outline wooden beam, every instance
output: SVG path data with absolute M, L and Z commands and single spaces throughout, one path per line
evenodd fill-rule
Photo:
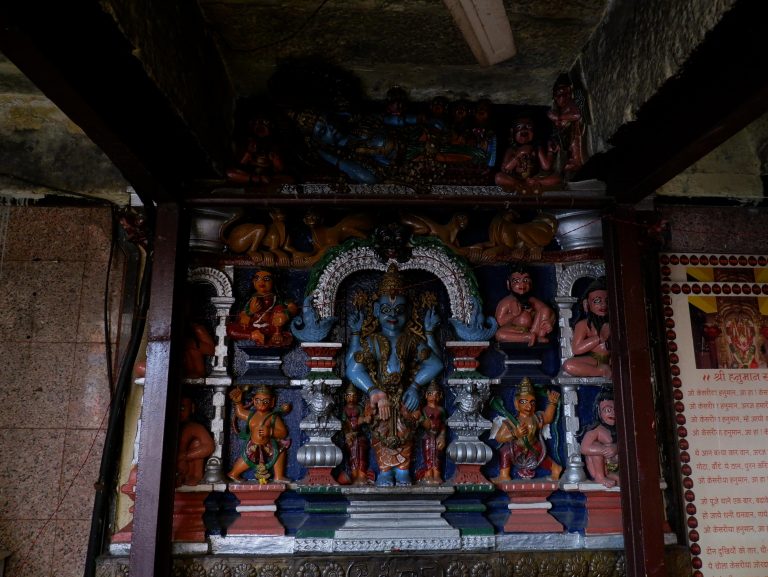
M 612 149 L 590 159 L 579 176 L 597 178 L 606 182 L 608 194 L 614 196 L 618 203 L 635 204 L 721 144 L 768 110 L 768 61 L 765 57 L 764 39 L 768 34 L 768 11 L 766 3 L 752 0 L 739 0 L 707 36 L 685 64 L 681 73 L 668 81 L 639 111 L 636 120 L 621 127 L 609 141 Z
M 185 278 L 183 265 L 187 236 L 183 234 L 178 206 L 173 204 L 162 204 L 157 207 L 151 286 L 151 299 L 148 315 L 148 338 L 146 372 L 143 399 L 133 531 L 130 555 L 130 571 L 132 577 L 159 577 L 171 574 L 171 533 L 175 480 L 175 461 L 180 397 L 179 360 L 180 343 L 171 341 L 180 317 L 177 295 Z
M 646 299 L 642 263 L 644 256 L 642 247 L 644 227 L 638 226 L 634 211 L 626 207 L 618 207 L 605 222 L 604 230 L 611 324 L 612 369 L 616 410 L 622 498 L 622 507 L 627 577 L 665 577 L 663 527 L 664 516 L 660 484 L 661 479 L 656 438 L 656 420 L 645 303 Z
M 6 2 L 0 8 L 0 49 L 22 72 L 102 149 L 133 186 L 154 201 L 173 200 L 184 182 L 200 178 L 216 178 L 216 165 L 227 161 L 222 157 L 229 154 L 229 135 L 217 140 L 201 138 L 205 129 L 190 124 L 180 113 L 184 108 L 168 97 L 170 90 L 161 90 L 136 55 L 136 47 L 127 39 L 115 18 L 103 10 L 100 2 L 51 3 L 29 0 L 25 2 Z M 194 82 L 190 85 L 186 101 L 203 100 Z M 155 21 L 156 29 L 171 36 L 171 23 Z M 183 72 L 191 78 L 202 76 L 207 71 L 191 68 Z M 219 108 L 231 113 L 231 98 L 222 97 Z M 179 54 L 165 51 L 164 57 L 169 60 L 179 58 Z M 220 129 L 226 131 L 229 125 L 224 121 Z M 180 87 L 174 97 L 182 99 Z

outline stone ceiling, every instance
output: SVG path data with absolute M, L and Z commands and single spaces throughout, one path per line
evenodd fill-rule
M 603 15 L 607 0 L 506 0 L 504 4 L 517 49 L 515 56 L 494 66 L 479 66 L 445 4 L 438 0 L 358 0 L 354 2 L 311 0 L 202 0 L 200 4 L 210 30 L 220 49 L 236 91 L 240 95 L 258 94 L 264 90 L 275 63 L 284 59 L 321 55 L 330 62 L 352 71 L 363 80 L 364 87 L 371 98 L 381 99 L 388 88 L 398 84 L 409 90 L 413 100 L 424 101 L 437 93 L 452 98 L 489 98 L 498 103 L 549 105 L 553 81 L 559 73 L 569 70 Z

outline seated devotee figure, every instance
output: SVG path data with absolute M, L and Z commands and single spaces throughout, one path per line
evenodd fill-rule
M 252 410 L 247 410 L 242 404 L 243 391 L 237 387 L 229 395 L 233 403 L 235 416 L 239 419 L 246 421 L 247 431 L 241 432 L 241 437 L 248 440 L 241 454 L 227 475 L 233 482 L 243 482 L 241 475 L 250 468 L 254 470 L 256 480 L 264 484 L 270 479 L 275 482 L 290 482 L 285 475 L 287 450 L 291 443 L 286 425 L 280 415 L 290 411 L 290 405 L 275 409 L 275 397 L 271 387 L 261 384 L 256 389 L 252 399 Z
M 580 446 L 580 450 L 584 458 L 588 473 L 594 481 L 610 488 L 618 485 L 620 480 L 618 473 L 619 468 L 617 442 L 616 419 L 612 390 L 604 390 L 599 393 L 595 401 L 596 413 L 596 420 L 583 436 Z
M 582 300 L 582 308 L 586 317 L 578 321 L 574 327 L 572 341 L 572 351 L 575 356 L 568 359 L 563 363 L 563 370 L 574 376 L 611 378 L 609 343 L 610 329 L 608 314 L 608 294 L 603 279 L 597 279 L 589 285 Z
M 535 477 L 537 467 L 542 467 L 550 470 L 550 477 L 554 480 L 558 479 L 562 470 L 561 466 L 548 456 L 544 438 L 544 428 L 555 420 L 560 394 L 555 391 L 547 391 L 548 405 L 544 411 L 536 411 L 536 399 L 531 381 L 526 376 L 518 386 L 514 399 L 516 415 L 507 412 L 500 402 L 493 405 L 496 410 L 503 414 L 494 421 L 491 437 L 500 443 L 500 464 L 499 475 L 492 481 L 497 482 L 511 481 L 512 477 L 530 479 Z
M 538 194 L 545 190 L 551 190 L 559 188 L 562 184 L 562 180 L 559 174 L 553 173 L 554 149 L 553 145 L 542 146 L 534 144 L 534 124 L 530 118 L 520 118 L 515 121 L 511 131 L 511 138 L 512 144 L 507 148 L 501 166 L 501 171 L 495 175 L 495 181 L 498 186 L 521 195 Z
M 423 484 L 441 484 L 443 480 L 441 471 L 443 465 L 447 434 L 445 409 L 439 404 L 442 399 L 442 392 L 440 386 L 433 380 L 425 391 L 425 405 L 422 409 L 422 414 L 420 423 L 424 431 L 421 442 L 423 465 L 416 473 L 416 480 Z
M 264 185 L 274 182 L 284 183 L 291 182 L 291 178 L 281 174 L 284 169 L 284 162 L 273 136 L 272 121 L 264 115 L 257 115 L 248 122 L 248 128 L 249 134 L 239 159 L 238 166 L 227 169 L 226 174 L 229 181 L 237 184 L 254 185 Z
M 372 317 L 365 315 L 359 308 L 351 315 L 349 324 L 352 334 L 346 358 L 346 377 L 359 389 L 368 395 L 370 404 L 372 445 L 380 472 L 377 479 L 378 486 L 411 485 L 410 469 L 413 458 L 414 435 L 418 427 L 420 416 L 419 406 L 422 389 L 440 373 L 443 367 L 434 333 L 440 318 L 433 308 L 427 308 L 422 324 L 417 322 L 416 309 L 412 311 L 405 293 L 404 281 L 394 264 L 383 276 L 373 303 Z
M 203 425 L 192 420 L 192 416 L 194 412 L 194 404 L 190 398 L 185 397 L 181 399 L 179 420 L 180 425 L 177 458 L 176 475 L 176 485 L 196 485 L 202 480 L 204 473 L 204 461 L 213 454 L 215 447 L 214 441 L 210 432 Z
M 519 266 L 512 271 L 507 280 L 507 287 L 511 294 L 500 300 L 496 308 L 495 316 L 498 326 L 495 337 L 500 342 L 506 342 L 525 343 L 529 346 L 539 343 L 549 343 L 548 335 L 554 330 L 555 315 L 554 311 L 542 301 L 532 295 L 532 280 L 529 273 Z
M 344 442 L 344 451 L 347 463 L 348 482 L 352 484 L 367 484 L 373 479 L 372 474 L 368 469 L 369 445 L 364 428 L 370 421 L 370 417 L 360 403 L 360 392 L 351 383 L 347 388 L 344 395 L 345 401 L 341 417 Z
M 258 269 L 253 276 L 252 283 L 254 292 L 238 316 L 238 321 L 227 325 L 227 335 L 236 340 L 253 340 L 257 345 L 268 346 L 288 346 L 292 340 L 292 336 L 286 325 L 291 317 L 295 315 L 298 310 L 295 303 L 288 301 L 281 301 L 274 290 L 274 278 L 272 272 L 266 269 Z

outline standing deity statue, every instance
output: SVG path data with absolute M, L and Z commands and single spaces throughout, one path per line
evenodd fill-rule
M 560 140 L 560 148 L 565 153 L 566 159 L 563 171 L 567 173 L 575 173 L 584 165 L 583 137 L 584 131 L 584 119 L 583 106 L 577 98 L 573 84 L 567 74 L 561 74 L 557 79 L 553 88 L 553 99 L 552 106 L 547 115 L 554 125 Z
M 432 305 L 427 309 L 421 322 L 418 316 L 418 309 L 411 307 L 405 293 L 403 279 L 393 263 L 383 276 L 372 309 L 372 315 L 365 315 L 358 307 L 348 320 L 352 335 L 346 358 L 346 377 L 359 389 L 368 395 L 370 404 L 372 446 L 374 450 L 379 470 L 377 486 L 411 485 L 410 469 L 413 458 L 414 435 L 419 423 L 421 389 L 429 383 L 442 371 L 443 365 L 434 331 L 440 319 Z
M 491 406 L 503 414 L 495 420 L 490 437 L 500 442 L 500 466 L 499 475 L 493 482 L 510 481 L 513 476 L 524 479 L 531 479 L 535 477 L 538 466 L 550 469 L 550 477 L 554 480 L 558 479 L 563 468 L 548 455 L 545 440 L 545 427 L 554 422 L 560 395 L 557 391 L 547 391 L 548 404 L 544 411 L 536 411 L 536 399 L 532 382 L 526 376 L 518 386 L 514 399 L 516 415 L 507 412 L 500 400 L 496 399 Z
M 443 463 L 447 437 L 446 418 L 446 410 L 439 404 L 443 398 L 440 386 L 433 380 L 427 388 L 425 394 L 426 403 L 422 410 L 421 425 L 424 430 L 424 434 L 421 441 L 423 465 L 416 474 L 417 481 L 424 484 L 441 484 L 443 480 L 441 471 Z
M 360 392 L 351 383 L 346 390 L 344 396 L 345 403 L 342 412 L 341 418 L 344 443 L 344 451 L 347 462 L 348 482 L 355 484 L 367 484 L 373 479 L 368 469 L 369 443 L 363 427 L 370 422 L 370 416 L 360 404 Z
M 271 478 L 275 482 L 288 483 L 289 479 L 285 476 L 287 451 L 291 443 L 286 425 L 280 415 L 290 412 L 290 405 L 284 405 L 276 409 L 274 393 L 269 386 L 259 385 L 256 390 L 251 401 L 253 408 L 248 411 L 243 404 L 243 389 L 236 388 L 229 394 L 234 406 L 235 417 L 246 422 L 246 430 L 240 434 L 247 442 L 239 457 L 227 475 L 233 482 L 242 482 L 241 474 L 252 468 L 259 483 L 264 484 Z

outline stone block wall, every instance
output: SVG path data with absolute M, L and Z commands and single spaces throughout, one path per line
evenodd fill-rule
M 113 334 L 117 334 L 119 297 L 122 279 L 118 262 L 106 292 L 112 217 L 108 208 L 53 208 L 0 206 L 0 388 L 0 548 L 11 551 L 6 573 L 18 577 L 75 577 L 83 574 L 94 496 L 94 483 L 97 479 L 110 400 L 104 328 L 104 298 L 113 312 Z

